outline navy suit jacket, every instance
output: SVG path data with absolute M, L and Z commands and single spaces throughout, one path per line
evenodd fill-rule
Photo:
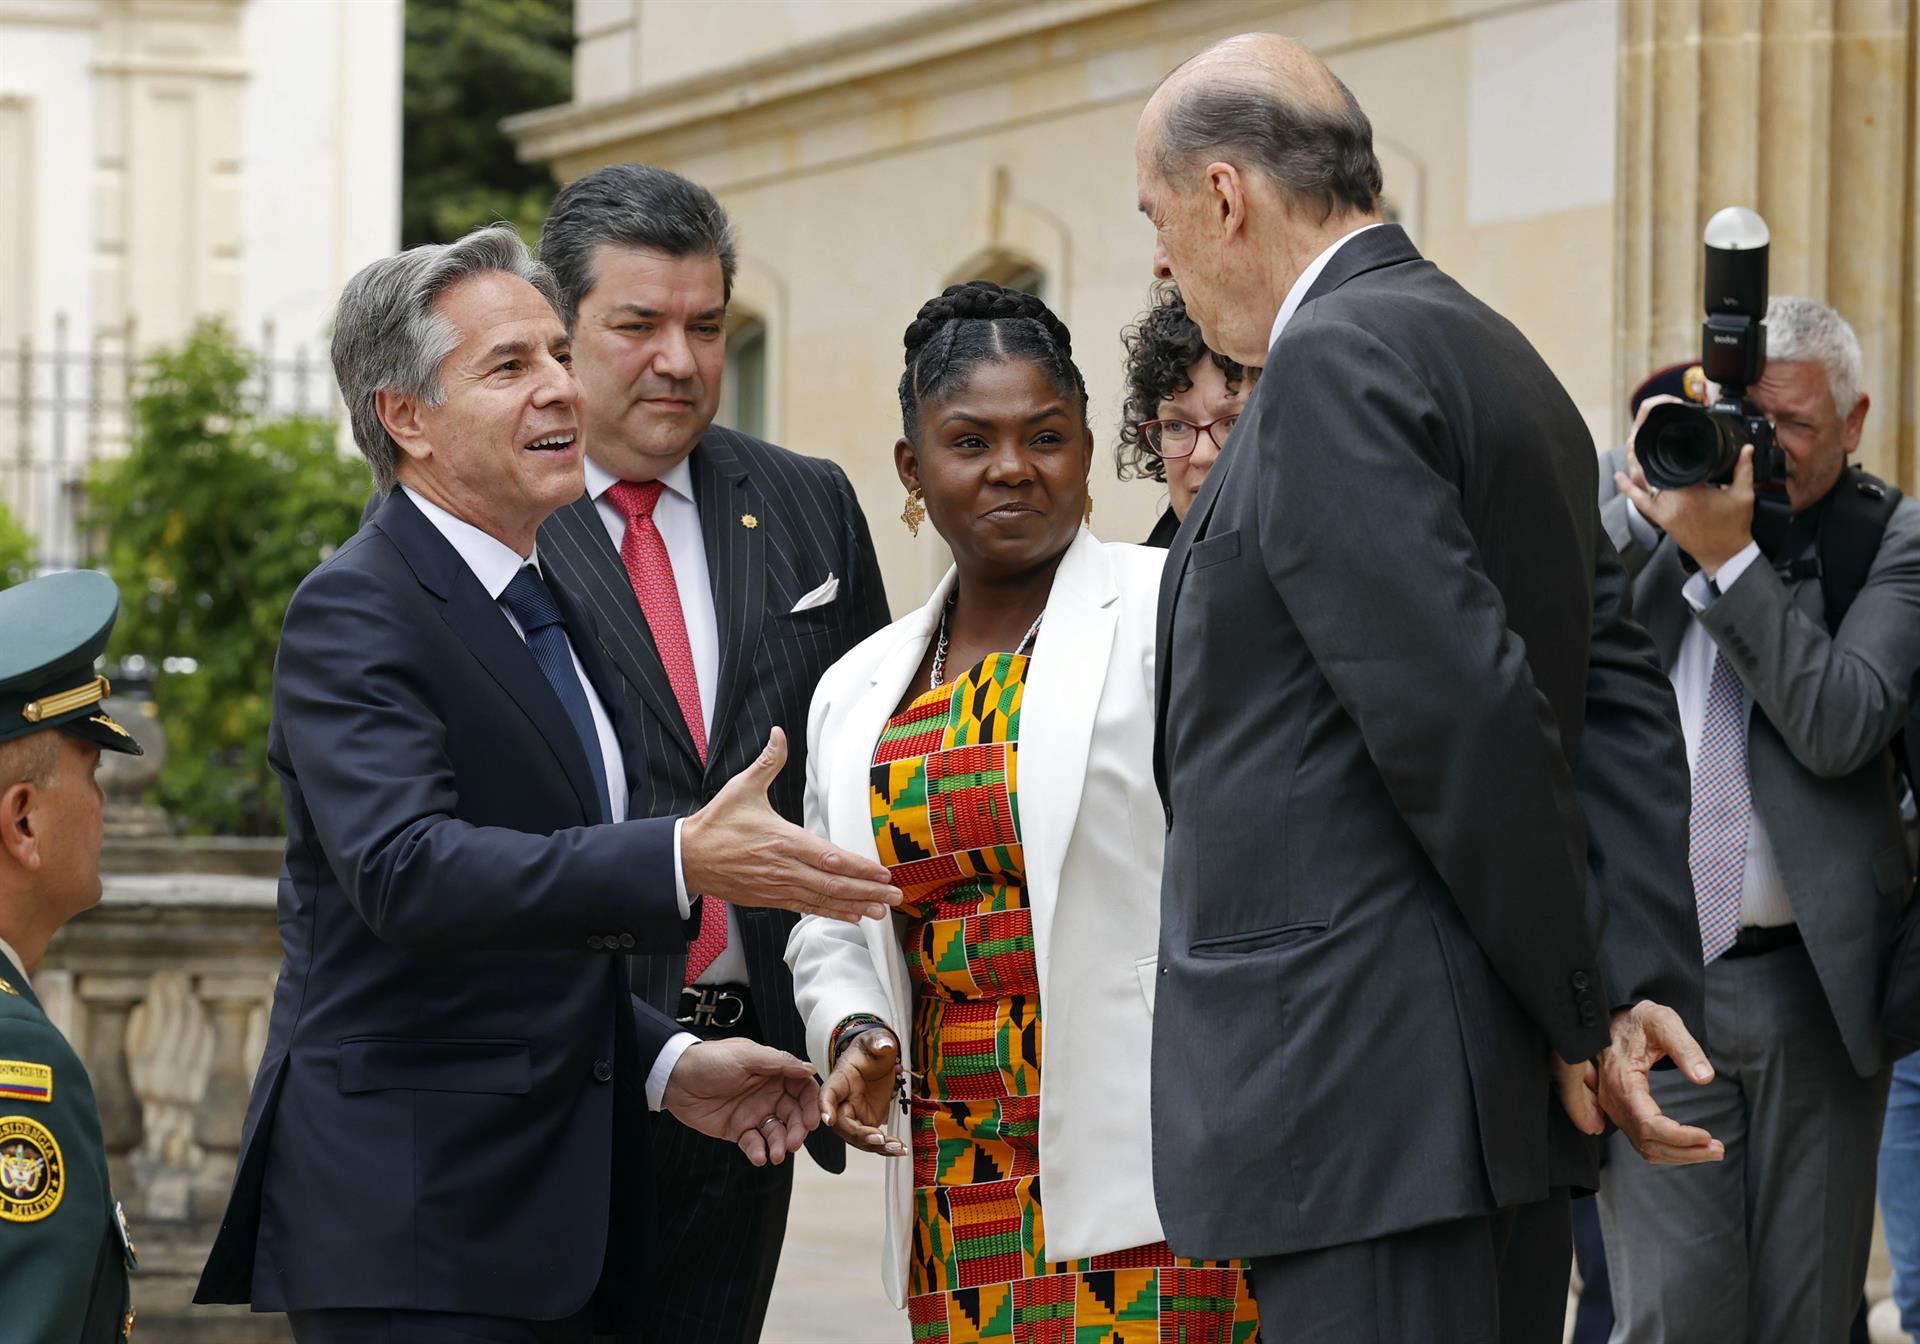
M 592 1306 L 605 1326 L 630 1318 L 643 1292 L 646 1256 L 644 1076 L 675 1026 L 631 996 L 624 950 L 679 951 L 693 930 L 676 905 L 671 817 L 605 826 L 585 751 L 525 644 L 455 550 L 400 490 L 361 531 L 305 580 L 289 605 L 276 664 L 269 760 L 283 782 L 289 838 L 278 897 L 284 959 L 244 1130 L 234 1190 L 195 1300 L 251 1303 L 263 1310 L 390 1307 L 553 1320 Z M 636 817 L 649 813 L 621 682 L 601 652 L 593 619 L 553 584 L 573 647 L 621 737 Z

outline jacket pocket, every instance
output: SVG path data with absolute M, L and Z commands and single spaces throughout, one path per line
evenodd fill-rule
M 775 638 L 795 638 L 807 635 L 820 635 L 834 632 L 842 623 L 843 603 L 837 598 L 823 605 L 795 612 L 791 611 L 771 616 L 763 627 L 765 633 Z
M 1140 959 L 1135 962 L 1136 975 L 1151 1018 L 1154 1011 L 1158 972 L 1158 959 L 1156 955 Z
M 531 1069 L 529 1044 L 523 1040 L 354 1037 L 339 1042 L 338 1087 L 343 1094 L 397 1089 L 440 1092 L 499 1094 L 524 1094 L 530 1091 Z
M 1199 939 L 1190 944 L 1189 951 L 1195 957 L 1228 957 L 1260 952 L 1309 940 L 1330 928 L 1327 919 L 1297 922 L 1265 929 Z
M 1194 543 L 1188 553 L 1188 569 L 1199 570 L 1238 557 L 1240 553 L 1239 530 L 1234 530 L 1209 536 Z

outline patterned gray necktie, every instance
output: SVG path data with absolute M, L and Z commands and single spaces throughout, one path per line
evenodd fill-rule
M 1751 822 L 1751 801 L 1748 765 L 1745 696 L 1740 677 L 1716 648 L 1692 784 L 1690 865 L 1694 883 L 1704 962 L 1710 963 L 1732 946 L 1739 930 L 1742 891 Z

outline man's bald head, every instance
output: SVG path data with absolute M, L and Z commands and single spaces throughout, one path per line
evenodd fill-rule
M 1323 62 L 1296 40 L 1273 34 L 1242 34 L 1213 44 L 1174 70 L 1154 94 L 1142 118 L 1142 132 L 1153 137 L 1152 162 L 1162 178 L 1174 184 L 1208 162 L 1223 162 L 1261 173 L 1297 202 L 1323 216 L 1376 213 L 1383 179 L 1373 148 L 1370 121 L 1346 87 Z

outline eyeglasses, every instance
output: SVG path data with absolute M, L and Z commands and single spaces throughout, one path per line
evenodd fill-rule
M 1205 434 L 1211 439 L 1217 450 L 1223 450 L 1239 415 L 1223 416 L 1209 423 L 1199 425 L 1179 419 L 1158 419 L 1139 423 L 1137 427 L 1150 451 L 1163 460 L 1185 459 L 1195 451 L 1200 435 Z

